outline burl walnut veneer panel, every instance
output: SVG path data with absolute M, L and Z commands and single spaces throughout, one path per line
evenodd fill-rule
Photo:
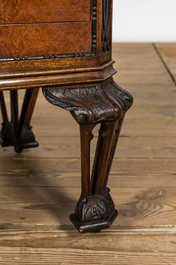
M 90 21 L 90 0 L 30 0 L 26 1 L 22 0 L 0 0 L 0 24 L 13 23 L 27 23 L 50 22 L 54 22 L 75 21 Z
M 38 56 L 42 55 L 63 54 L 76 53 L 87 52 L 91 52 L 92 42 L 92 22 L 73 22 L 71 23 L 53 23 L 27 24 L 5 25 L 0 25 L 0 58 L 20 57 L 27 56 Z

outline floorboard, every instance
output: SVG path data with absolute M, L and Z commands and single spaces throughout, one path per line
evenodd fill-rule
M 146 265 L 150 264 L 155 265 L 162 265 L 164 264 L 175 265 L 176 259 L 175 249 L 176 239 L 176 232 L 171 232 L 167 233 L 155 232 L 104 232 L 97 234 L 92 234 L 80 235 L 74 232 L 62 232 L 54 231 L 52 232 L 17 232 L 1 233 L 0 244 L 0 260 L 1 264 L 58 264 L 66 265 L 69 264 L 117 264 L 130 265 L 128 264 Z
M 161 57 L 161 58 L 165 64 L 165 66 L 170 76 L 176 84 L 176 43 L 159 43 L 155 44 L 155 45 L 158 52 Z

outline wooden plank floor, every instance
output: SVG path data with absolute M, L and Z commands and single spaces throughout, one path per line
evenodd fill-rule
M 74 210 L 75 205 L 80 193 L 80 165 L 79 132 L 78 126 L 69 113 L 49 104 L 40 92 L 32 122 L 33 130 L 41 146 L 37 149 L 26 150 L 20 154 L 16 154 L 11 147 L 0 149 L 0 264 L 114 264 L 125 265 L 142 264 L 146 265 L 176 264 L 176 86 L 176 43 L 161 43 L 151 44 L 113 44 L 113 58 L 116 62 L 115 67 L 119 72 L 114 78 L 116 82 L 134 95 L 134 104 L 127 114 L 122 130 L 109 181 L 109 185 L 113 199 L 120 214 L 110 229 L 99 233 L 80 235 L 74 229 L 68 217 Z M 96 137 L 93 141 L 91 154 L 92 158 L 95 150 Z M 22 98 L 23 91 L 21 91 L 20 98 Z

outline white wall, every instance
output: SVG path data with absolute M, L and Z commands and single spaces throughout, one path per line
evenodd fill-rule
M 113 6 L 114 10 L 113 19 L 113 41 L 116 42 L 176 42 L 176 0 L 113 0 Z

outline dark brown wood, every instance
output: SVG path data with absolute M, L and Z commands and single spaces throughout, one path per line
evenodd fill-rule
M 109 157 L 111 149 L 112 143 L 115 133 L 116 128 L 119 121 L 120 120 L 115 120 L 115 123 L 114 121 L 110 122 L 102 123 L 99 131 L 99 137 L 98 139 L 95 157 L 91 181 L 91 193 L 93 194 L 97 194 L 102 193 L 105 188 L 106 190 L 107 177 L 108 179 L 109 174 L 106 174 L 107 170 L 107 164 L 109 160 Z
M 3 93 L 4 92 L 0 91 L 0 105 L 2 114 L 3 122 L 6 123 L 8 122 L 8 117 L 7 113 L 6 106 Z
M 119 137 L 123 122 L 124 118 L 124 116 L 120 119 L 119 120 L 115 130 L 114 136 L 112 140 L 111 145 L 109 156 L 107 163 L 106 171 L 105 175 L 104 186 L 105 187 L 107 186 L 108 178 L 112 164 L 112 163 L 114 156 L 115 152 Z
M 111 1 L 107 0 L 102 0 L 102 25 L 101 42 L 101 48 L 102 54 L 104 54 L 111 51 L 111 41 L 112 43 L 111 36 L 111 7 L 112 9 L 111 4 L 112 4 Z
M 18 91 L 16 90 L 11 90 L 10 92 L 11 108 L 11 122 L 13 123 L 14 127 L 14 131 L 16 131 L 16 127 L 18 126 Z
M 38 143 L 35 139 L 35 137 L 31 129 L 30 123 L 34 109 L 38 94 L 39 90 L 39 88 L 34 88 L 36 89 L 30 89 L 26 90 L 26 91 L 21 112 L 21 115 L 19 121 L 18 129 L 16 132 L 16 137 L 15 150 L 16 152 L 20 152 L 25 148 L 38 147 Z
M 34 88 L 36 89 L 32 89 L 26 90 L 26 91 L 21 112 L 20 119 L 19 120 L 18 113 L 18 97 L 17 90 L 14 90 L 10 91 L 11 111 L 11 120 L 9 121 L 5 105 L 4 99 L 3 92 L 0 92 L 1 94 L 0 101 L 1 105 L 1 109 L 3 118 L 3 122 L 0 136 L 0 140 L 1 144 L 3 147 L 8 146 L 14 146 L 16 152 L 20 152 L 25 148 L 37 147 L 38 146 L 38 142 L 36 142 L 35 137 L 31 129 L 30 123 L 31 119 L 34 109 L 38 94 L 39 90 L 39 88 Z
M 81 148 L 81 169 L 82 191 L 74 213 L 69 217 L 79 232 L 99 231 L 110 226 L 118 214 L 110 195 L 110 191 L 107 187 L 108 178 L 116 146 L 125 114 L 132 104 L 132 96 L 113 81 L 112 76 L 116 72 L 113 67 L 114 62 L 111 57 L 112 49 L 112 0 L 105 0 L 67 1 L 55 0 L 51 2 L 47 0 L 37 1 L 0 1 L 0 77 L 0 90 L 11 90 L 11 99 L 12 119 L 9 123 L 2 92 L 0 96 L 4 121 L 2 132 L 2 146 L 14 145 L 16 151 L 20 152 L 23 148 L 34 147 L 38 145 L 31 130 L 30 122 L 39 89 L 42 86 L 44 95 L 49 102 L 69 111 L 80 126 Z M 96 125 L 100 125 L 99 135 L 92 173 L 90 173 L 90 143 L 93 136 L 92 131 Z M 23 89 L 27 88 L 21 113 L 19 121 L 18 114 L 17 89 Z
M 44 95 L 49 102 L 70 111 L 71 114 L 80 125 L 81 141 L 81 152 L 82 192 L 74 213 L 69 217 L 79 232 L 84 232 L 97 231 L 109 227 L 112 223 L 117 215 L 117 212 L 109 192 L 111 191 L 106 187 L 111 165 L 120 131 L 125 113 L 132 104 L 132 98 L 130 94 L 115 84 L 112 78 L 110 78 L 101 83 L 96 83 L 84 85 L 60 86 L 59 87 L 43 88 Z M 90 142 L 93 137 L 92 132 L 93 128 L 98 124 L 101 124 L 92 174 L 90 179 Z
M 26 91 L 23 103 L 20 119 L 20 124 L 18 132 L 18 137 L 23 138 L 24 138 L 29 125 L 32 117 L 32 113 L 33 113 L 37 98 L 39 92 L 39 88 L 35 89 L 30 89 L 26 90 Z

